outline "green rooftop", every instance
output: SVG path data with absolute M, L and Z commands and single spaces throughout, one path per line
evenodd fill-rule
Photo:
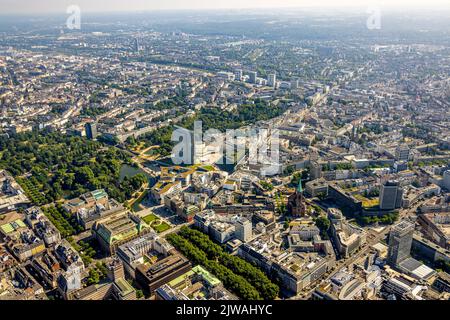
M 182 282 L 187 278 L 195 274 L 194 273 L 191 269 L 191 271 L 189 271 L 176 278 L 168 283 L 171 287 L 175 287 L 176 286 L 180 283 Z
M 1 226 L 0 228 L 2 229 L 3 233 L 8 234 L 14 231 L 14 229 L 11 224 L 7 223 L 7 224 Z
M 18 219 L 19 220 L 14 221 L 19 227 L 23 228 L 27 227 L 26 226 L 22 220 Z
M 220 284 L 221 283 L 220 280 L 215 277 L 205 269 L 204 268 L 200 266 L 197 266 L 193 268 L 192 271 L 199 275 L 201 275 L 206 282 L 208 282 L 209 285 L 214 287 L 215 286 Z
M 8 234 L 20 228 L 25 228 L 26 226 L 22 220 L 18 219 L 14 221 L 3 225 L 0 227 L 3 232 L 3 233 Z
M 122 295 L 127 295 L 134 291 L 134 289 L 125 279 L 119 278 L 121 279 L 117 279 L 115 283 L 119 288 L 121 292 Z
M 107 197 L 107 192 L 106 194 L 105 190 L 101 189 L 100 190 L 96 190 L 92 192 L 92 196 L 97 200 L 102 198 Z

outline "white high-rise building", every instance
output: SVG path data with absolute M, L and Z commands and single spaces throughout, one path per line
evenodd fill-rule
M 235 224 L 235 237 L 245 243 L 246 242 L 250 241 L 252 238 L 252 224 L 248 219 L 244 218 L 240 218 Z
M 273 74 L 269 74 L 268 77 L 268 86 L 274 88 L 276 87 L 276 75 L 274 72 Z

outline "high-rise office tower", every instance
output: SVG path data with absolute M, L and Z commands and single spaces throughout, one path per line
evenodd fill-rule
M 310 176 L 311 180 L 315 180 L 321 178 L 322 174 L 322 166 L 316 161 L 311 161 L 309 166 L 310 172 Z
M 255 84 L 256 84 L 257 80 L 257 72 L 256 72 L 252 71 L 254 72 L 249 72 L 249 82 Z
M 393 227 L 390 233 L 389 238 L 389 243 L 388 256 L 387 260 L 388 264 L 395 267 L 396 266 L 405 259 L 410 257 L 410 253 L 411 249 L 414 230 L 414 224 L 407 221 L 401 221 Z
M 397 161 L 409 161 L 410 149 L 406 144 L 402 144 L 397 147 L 395 151 L 395 157 Z
M 97 123 L 93 122 L 88 122 L 90 123 L 86 123 L 85 128 L 86 133 L 86 137 L 91 140 L 96 139 L 97 135 L 98 137 L 97 127 Z
M 235 224 L 235 232 L 236 238 L 244 242 L 250 241 L 252 238 L 252 224 L 248 219 L 244 218 L 240 218 Z
M 274 72 L 273 74 L 269 74 L 268 77 L 268 86 L 274 88 L 276 87 L 276 75 Z
M 380 195 L 379 199 L 380 204 L 379 205 L 381 210 L 392 210 L 396 209 L 401 208 L 402 204 L 403 194 L 403 188 L 400 186 L 398 181 L 386 181 L 381 187 Z
M 299 83 L 298 79 L 295 79 L 291 80 L 291 89 L 293 90 L 298 89 L 299 85 Z
M 239 69 L 235 70 L 235 80 L 240 81 L 242 81 L 243 77 L 243 71 L 242 69 Z

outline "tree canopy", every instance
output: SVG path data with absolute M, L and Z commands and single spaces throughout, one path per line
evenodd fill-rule
M 99 142 L 91 141 L 81 137 L 45 132 L 28 132 L 8 137 L 0 137 L 0 168 L 7 170 L 16 177 L 22 177 L 18 180 L 32 201 L 39 205 L 49 203 L 64 198 L 72 198 L 88 191 L 103 188 L 112 197 L 123 203 L 135 191 L 140 188 L 144 180 L 142 176 L 135 177 L 121 182 L 119 178 L 122 165 L 126 163 L 130 164 L 130 158 L 125 152 L 112 147 L 108 147 Z

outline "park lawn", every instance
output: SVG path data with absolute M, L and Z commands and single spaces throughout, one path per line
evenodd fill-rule
M 371 208 L 375 207 L 379 205 L 379 199 L 377 198 L 369 199 L 359 194 L 355 195 L 355 198 L 361 201 L 362 201 L 362 206 L 365 208 Z
M 152 226 L 152 227 L 157 233 L 161 233 L 170 229 L 171 228 L 170 225 L 165 222 L 162 222 L 159 224 L 154 223 Z
M 370 199 L 372 200 L 363 201 L 363 207 L 366 208 L 372 208 L 378 206 L 379 206 L 379 199 Z
M 158 218 L 157 216 L 153 214 L 150 214 L 146 216 L 141 219 L 146 223 L 150 225 L 153 221 L 157 220 Z

